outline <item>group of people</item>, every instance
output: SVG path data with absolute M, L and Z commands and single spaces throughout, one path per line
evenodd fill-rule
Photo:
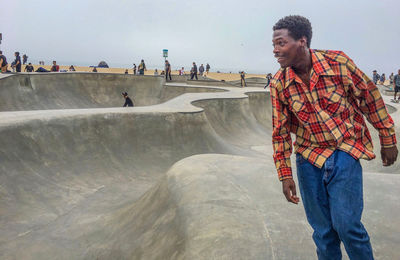
M 377 72 L 377 70 L 373 70 L 373 75 L 372 77 L 374 84 L 384 84 L 386 80 L 386 76 L 385 73 L 382 73 L 380 76 Z M 389 77 L 390 86 L 391 84 L 392 86 L 394 79 L 394 75 L 393 71 Z
M 144 71 L 148 71 L 147 70 L 144 60 L 142 59 L 139 65 L 140 66 L 136 66 L 136 64 L 133 64 L 133 74 L 136 75 L 144 75 Z
M 397 97 L 397 93 L 400 92 L 400 71 L 399 69 L 398 74 L 394 75 L 394 73 L 391 73 L 390 77 L 389 75 L 389 83 L 392 87 L 393 86 L 394 93 L 394 97 L 393 101 L 396 102 L 400 102 L 400 94 L 398 98 Z M 376 84 L 381 84 L 383 85 L 385 83 L 386 79 L 385 73 L 382 73 L 382 75 L 377 74 L 377 70 L 373 70 L 373 74 L 372 79 L 375 85 Z
M 15 52 L 14 54 L 15 56 L 15 60 L 11 63 L 11 67 L 14 73 L 15 72 L 21 72 L 22 64 L 20 54 L 19 52 Z M 8 64 L 7 59 L 3 54 L 1 50 L 0 53 L 0 62 L 1 72 L 3 73 L 10 72 L 12 72 L 8 70 Z M 28 57 L 25 54 L 24 57 L 24 65 L 26 62 Z

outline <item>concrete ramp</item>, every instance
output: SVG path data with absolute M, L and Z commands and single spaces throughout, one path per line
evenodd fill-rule
M 0 123 L 0 259 L 316 259 L 310 228 L 307 223 L 302 206 L 289 205 L 283 197 L 272 159 L 271 132 L 271 110 L 269 93 L 261 88 L 245 88 L 191 85 L 182 83 L 165 83 L 161 78 L 85 73 L 17 75 L 0 79 L 1 102 Z M 395 245 L 400 242 L 399 233 L 400 198 L 397 194 L 399 162 L 388 168 L 381 167 L 379 159 L 364 163 L 365 177 L 365 210 L 364 219 L 371 236 L 376 259 L 396 259 L 400 257 Z M 131 108 L 112 107 L 121 99 L 117 95 L 107 101 L 103 98 L 130 86 L 129 92 L 141 97 L 142 106 Z M 399 109 L 392 107 L 393 117 L 398 123 Z M 48 99 L 54 89 L 58 89 L 52 99 Z M 62 103 L 67 95 L 71 103 Z M 378 139 L 372 128 L 373 138 Z M 31 102 L 23 102 L 30 96 Z

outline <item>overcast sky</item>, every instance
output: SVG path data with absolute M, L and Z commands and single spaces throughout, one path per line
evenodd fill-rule
M 188 70 L 193 60 L 199 64 L 208 62 L 214 70 L 228 71 L 236 72 L 240 69 L 256 73 L 275 72 L 279 67 L 273 57 L 271 39 L 273 25 L 282 17 L 292 14 L 304 15 L 311 21 L 313 28 L 312 48 L 341 50 L 348 54 L 360 68 L 370 75 L 373 69 L 389 74 L 400 68 L 400 0 L 301 0 L 258 1 L 214 0 L 80 0 L 0 0 L 0 31 L 4 34 L 0 48 L 11 61 L 15 50 L 27 54 L 31 62 L 56 60 L 62 65 L 95 65 L 103 59 L 112 67 L 131 67 L 133 63 L 138 64 L 143 57 L 149 67 L 163 67 L 162 49 L 169 49 L 169 59 L 174 69 L 184 65 Z

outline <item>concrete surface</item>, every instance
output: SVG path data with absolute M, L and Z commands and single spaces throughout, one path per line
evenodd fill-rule
M 271 111 L 269 93 L 261 88 L 246 88 L 192 85 L 184 83 L 165 83 L 161 77 L 80 73 L 15 75 L 0 80 L 0 259 L 277 259 L 316 259 L 315 249 L 302 205 L 290 205 L 284 199 L 272 160 L 271 131 Z M 382 168 L 378 152 L 376 161 L 363 162 L 365 203 L 364 222 L 370 234 L 376 259 L 400 259 L 397 247 L 400 241 L 399 161 L 392 167 Z M 119 94 L 125 90 L 134 94 L 138 108 L 118 108 L 123 101 Z M 395 122 L 400 122 L 399 104 L 389 104 Z M 371 129 L 376 148 L 379 152 L 376 131 Z

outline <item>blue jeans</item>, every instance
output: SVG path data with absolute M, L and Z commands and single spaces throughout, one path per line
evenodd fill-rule
M 299 187 L 307 218 L 314 231 L 313 238 L 317 248 L 318 260 L 333 259 L 342 259 L 342 255 L 340 247 L 341 240 L 343 243 L 347 253 L 351 260 L 359 259 L 366 260 L 373 259 L 373 255 L 369 237 L 361 221 L 361 217 L 363 208 L 363 197 L 362 170 L 360 162 L 345 152 L 337 150 L 326 160 L 324 165 L 321 169 L 313 165 L 297 153 L 296 157 L 297 171 Z

